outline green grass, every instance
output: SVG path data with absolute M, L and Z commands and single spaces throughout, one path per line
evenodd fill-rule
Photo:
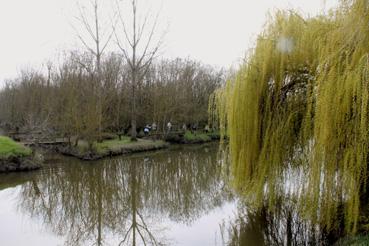
M 189 131 L 187 131 L 184 136 L 185 141 L 192 142 L 206 142 L 211 141 L 211 137 L 207 135 L 209 134 L 203 133 L 193 133 Z
M 126 136 L 122 136 L 121 140 L 118 138 L 110 140 L 105 140 L 100 143 L 99 142 L 95 142 L 93 146 L 93 150 L 98 152 L 99 153 L 103 152 L 107 150 L 117 148 L 130 143 L 131 141 L 131 139 L 130 138 Z M 80 140 L 78 143 L 78 149 L 80 153 L 84 153 L 88 151 L 88 145 L 87 141 L 84 140 Z
M 152 148 L 157 148 L 166 144 L 162 141 L 154 141 L 150 140 L 140 139 L 137 141 L 131 141 L 130 137 L 125 136 L 123 136 L 120 141 L 118 138 L 110 140 L 106 140 L 100 143 L 94 143 L 93 149 L 96 153 L 104 155 L 110 152 L 119 152 L 123 149 L 128 150 L 134 150 Z M 78 146 L 78 151 L 82 154 L 87 152 L 88 150 L 88 145 L 86 141 L 80 140 Z
M 98 153 L 102 153 L 106 151 L 117 149 L 130 144 L 132 143 L 130 137 L 129 137 L 123 136 L 120 141 L 117 137 L 117 139 L 110 140 L 106 140 L 100 143 L 96 143 L 95 146 L 96 150 Z
M 97 145 L 96 152 L 100 154 L 106 154 L 106 152 L 118 152 L 122 150 L 123 149 L 127 151 L 133 151 L 159 148 L 161 146 L 165 145 L 165 141 L 155 141 L 143 139 L 139 139 L 136 141 L 131 141 L 128 137 L 124 140 L 123 137 L 121 141 L 117 140 L 110 140 L 99 143 Z
M 8 158 L 12 156 L 21 157 L 23 157 L 31 155 L 32 152 L 31 149 L 24 146 L 18 143 L 7 137 L 1 136 L 0 137 L 0 158 Z

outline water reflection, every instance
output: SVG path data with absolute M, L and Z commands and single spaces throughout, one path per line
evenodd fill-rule
M 291 246 L 292 245 L 331 245 L 329 242 L 329 234 L 325 233 L 319 226 L 312 224 L 309 220 L 303 219 L 303 216 L 299 212 L 295 203 L 291 201 L 282 202 L 271 211 L 264 207 L 258 210 L 254 210 L 248 207 L 244 203 L 239 205 L 237 217 L 234 221 L 223 224 L 224 233 L 228 233 L 228 241 L 226 244 L 230 246 L 251 245 L 267 246 L 272 245 L 278 246 L 283 245 Z
M 166 229 L 163 220 L 168 219 L 177 223 L 190 224 L 196 219 L 233 198 L 221 176 L 222 163 L 216 160 L 216 149 L 210 145 L 211 151 L 206 147 L 191 149 L 187 148 L 134 157 L 121 158 L 93 163 L 83 163 L 71 160 L 69 164 L 60 169 L 50 168 L 37 173 L 32 180 L 22 185 L 19 200 L 19 209 L 33 218 L 41 218 L 45 226 L 58 235 L 65 237 L 65 245 L 142 245 L 158 245 L 170 243 L 170 239 L 165 236 Z
M 32 238 L 36 242 L 42 238 L 47 238 L 50 242 L 42 245 L 60 245 L 60 240 L 66 245 L 222 245 L 328 245 L 337 238 L 332 232 L 326 233 L 324 229 L 303 218 L 299 211 L 300 204 L 296 204 L 293 198 L 294 192 L 299 191 L 299 172 L 289 172 L 286 196 L 276 201 L 276 205 L 271 212 L 265 207 L 261 209 L 254 208 L 252 199 L 234 197 L 228 183 L 232 178 L 227 176 L 229 169 L 225 156 L 218 155 L 218 145 L 183 147 L 147 154 L 90 163 L 67 158 L 54 159 L 55 163 L 40 171 L 23 174 L 0 175 L 0 189 L 10 188 L 0 192 L 0 208 L 5 208 L 12 228 L 18 238 L 26 238 L 17 222 L 24 215 L 32 228 L 27 227 L 26 232 L 34 234 L 34 228 L 40 228 L 40 232 Z M 20 242 L 4 234 L 0 236 L 4 245 L 24 245 L 24 240 Z M 19 210 L 12 213 L 13 202 Z M 8 227 L 7 222 L 1 222 L 0 226 Z M 8 199 L 10 193 L 12 198 Z

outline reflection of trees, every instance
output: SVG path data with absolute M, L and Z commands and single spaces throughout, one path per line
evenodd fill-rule
M 204 152 L 204 148 L 199 149 L 171 151 L 152 154 L 149 158 L 141 156 L 114 159 L 91 164 L 75 161 L 58 170 L 48 169 L 41 172 L 34 179 L 23 186 L 21 194 L 21 208 L 32 216 L 42 218 L 46 226 L 51 228 L 57 234 L 67 236 L 66 245 L 77 245 L 83 243 L 102 245 L 113 238 L 117 238 L 116 244 L 134 245 L 139 242 L 154 245 L 161 241 L 157 234 L 162 234 L 162 230 L 154 230 L 159 219 L 168 217 L 176 222 L 189 223 L 202 214 L 209 210 L 222 204 L 230 196 L 220 178 L 220 163 L 216 161 L 216 150 L 212 149 L 211 154 Z
M 4 189 L 15 187 L 24 183 L 30 180 L 32 180 L 36 173 L 37 172 L 21 172 L 19 173 L 4 173 L 0 174 L 0 191 Z
M 140 202 L 139 197 L 141 185 L 140 186 L 141 180 L 138 176 L 137 171 L 137 165 L 133 164 L 134 165 L 130 165 L 130 169 L 131 173 L 129 180 L 130 180 L 130 190 L 129 194 L 131 194 L 130 199 L 131 222 L 129 228 L 125 233 L 123 238 L 118 245 L 122 245 L 126 243 L 130 243 L 130 236 L 132 233 L 132 238 L 131 245 L 135 246 L 137 242 L 137 233 L 144 244 L 147 245 L 147 240 L 153 245 L 159 245 L 155 237 L 147 225 L 143 216 L 140 211 L 140 206 L 139 208 Z
M 246 245 L 300 245 L 327 245 L 327 236 L 316 226 L 306 220 L 302 219 L 296 209 L 296 204 L 278 203 L 281 205 L 271 212 L 265 208 L 259 209 L 255 211 L 244 205 L 240 206 L 237 218 L 228 226 L 229 240 L 226 244 L 231 246 Z

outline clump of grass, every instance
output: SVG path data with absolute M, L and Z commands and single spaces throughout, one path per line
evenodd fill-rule
M 184 136 L 185 141 L 190 142 L 206 142 L 211 141 L 211 137 L 209 136 L 205 133 L 193 133 L 189 131 L 187 131 Z
M 19 157 L 25 157 L 31 155 L 32 152 L 30 148 L 28 148 L 16 142 L 9 138 L 8 137 L 0 136 L 0 159 L 12 157 L 12 156 Z
M 156 149 L 160 148 L 166 144 L 162 141 L 156 141 L 140 139 L 137 141 L 131 141 L 131 137 L 123 136 L 120 141 L 117 137 L 116 139 L 102 141 L 101 143 L 95 142 L 93 146 L 92 151 L 93 152 L 100 155 L 105 155 L 109 153 L 118 153 L 124 151 L 135 151 L 149 149 Z M 82 155 L 89 151 L 89 147 L 86 141 L 81 140 L 78 144 L 78 152 Z
M 93 144 L 92 151 L 97 151 L 95 152 L 100 153 L 113 149 L 115 149 L 122 146 L 130 143 L 131 141 L 131 139 L 130 138 L 126 136 L 122 136 L 121 140 L 117 139 L 119 138 L 109 140 L 105 140 L 101 142 L 96 142 Z M 78 142 L 78 146 L 77 148 L 80 153 L 84 153 L 88 151 L 89 151 L 89 146 L 86 140 L 81 140 Z
M 95 146 L 97 152 L 100 153 L 104 152 L 108 150 L 113 150 L 119 148 L 120 148 L 123 146 L 131 143 L 131 139 L 128 137 L 125 136 L 121 138 L 121 140 L 118 139 L 106 140 L 100 143 L 96 143 Z
M 206 134 L 212 139 L 220 139 L 221 135 L 219 131 L 212 131 Z
M 162 147 L 162 146 L 166 145 L 164 141 L 154 141 L 150 140 L 140 139 L 137 141 L 131 141 L 130 137 L 125 137 L 121 140 L 117 139 L 113 140 L 104 141 L 101 143 L 97 143 L 96 146 L 96 152 L 100 154 L 106 154 L 106 152 L 118 152 L 118 153 L 123 150 L 130 152 L 132 151 L 133 152 L 141 150 L 157 149 Z

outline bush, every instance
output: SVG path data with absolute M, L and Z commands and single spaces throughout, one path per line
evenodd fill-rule
M 117 138 L 117 135 L 113 133 L 105 132 L 101 134 L 101 137 L 102 141 L 105 140 L 112 140 Z
M 170 134 L 166 136 L 165 137 L 165 141 L 173 143 L 181 143 L 183 139 L 182 138 L 182 137 L 176 134 Z
M 184 138 L 185 142 L 194 143 L 203 142 L 207 142 L 211 141 L 211 137 L 210 137 L 205 133 L 193 133 L 189 131 L 186 131 Z
M 219 131 L 214 131 L 210 132 L 207 134 L 212 140 L 216 140 L 220 139 L 220 135 Z

